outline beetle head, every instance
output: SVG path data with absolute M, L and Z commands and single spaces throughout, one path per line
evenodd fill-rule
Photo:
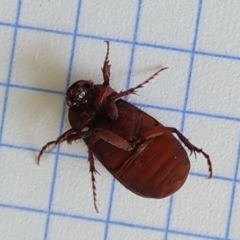
M 79 80 L 69 87 L 66 94 L 66 102 L 69 107 L 77 106 L 78 107 L 80 106 L 89 104 L 89 100 L 92 98 L 93 94 L 94 84 L 92 80 Z

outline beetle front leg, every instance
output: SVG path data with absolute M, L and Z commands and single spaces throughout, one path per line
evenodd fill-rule
M 163 134 L 167 132 L 169 133 L 173 133 L 177 134 L 177 135 L 184 145 L 189 149 L 192 154 L 193 151 L 196 156 L 195 152 L 201 153 L 207 160 L 207 161 L 209 168 L 209 174 L 208 178 L 211 178 L 212 176 L 212 164 L 209 155 L 201 149 L 192 144 L 184 135 L 175 128 L 171 127 L 159 126 L 155 126 L 157 127 L 154 127 L 149 130 L 142 133 L 141 132 L 141 136 L 145 139 L 149 139 L 154 138 Z
M 96 100 L 98 105 L 100 106 L 104 100 L 105 94 L 109 85 L 110 76 L 110 72 L 111 64 L 110 66 L 108 58 L 109 56 L 109 41 L 105 41 L 107 44 L 107 50 L 103 66 L 102 70 L 103 76 L 104 81 L 100 89 L 100 91 L 98 95 Z
M 107 45 L 107 50 L 103 66 L 102 70 L 103 74 L 104 81 L 103 85 L 107 86 L 109 85 L 110 75 L 110 71 L 111 65 L 109 65 L 109 59 L 108 61 L 109 53 L 109 41 L 105 41 Z

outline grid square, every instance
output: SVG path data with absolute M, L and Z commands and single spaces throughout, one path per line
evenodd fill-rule
M 235 192 L 235 196 L 234 201 L 232 212 L 232 218 L 230 222 L 230 228 L 229 239 L 239 239 L 240 220 L 240 187 L 239 182 L 236 186 Z
M 160 228 L 164 229 L 166 224 L 166 219 L 169 203 L 169 198 L 161 199 L 162 200 L 157 199 L 143 198 L 133 193 L 128 190 L 122 185 L 116 181 L 115 183 L 115 187 L 112 206 L 111 217 L 111 221 L 117 221 L 123 222 L 129 224 L 136 224 L 144 226 L 148 226 Z M 124 208 L 123 206 L 128 206 Z
M 163 1 L 147 2 L 145 1 L 142 7 L 142 10 L 139 28 L 138 41 L 147 42 L 147 43 L 164 45 L 185 48 L 192 48 L 192 44 L 193 40 L 195 23 L 198 4 L 198 1 L 190 1 L 186 0 L 182 1 L 170 0 L 165 0 Z
M 74 28 L 75 19 L 78 0 L 70 0 L 66 1 L 62 0 L 58 1 L 47 1 L 41 0 L 37 2 L 29 0 L 24 0 L 22 4 L 21 15 L 20 20 L 20 24 L 25 25 L 43 28 L 73 32 Z
M 240 65 L 240 61 L 233 61 L 226 59 L 206 57 L 204 56 L 195 56 L 194 70 L 193 70 L 191 87 L 189 97 L 188 109 L 196 111 L 205 112 L 233 117 L 240 117 L 240 112 L 236 110 L 236 105 L 240 100 L 239 90 L 240 88 L 240 70 L 239 72 Z
M 45 216 L 44 214 L 35 213 L 33 212 L 19 211 L 14 209 L 0 208 L 0 214 L 1 216 L 0 221 L 0 225 L 1 239 L 6 240 L 4 239 L 13 240 L 38 239 L 43 239 L 43 234 L 44 230 L 43 228 L 44 224 Z
M 27 147 L 40 148 L 44 144 L 59 135 L 59 128 L 61 117 L 62 108 L 63 100 L 63 96 L 54 94 L 50 94 L 45 92 L 25 90 L 23 89 L 10 88 L 9 92 L 7 108 L 3 133 L 3 141 L 4 143 Z M 29 118 L 32 123 L 33 124 L 29 124 Z
M 0 73 L 0 82 L 7 82 L 8 72 L 10 60 L 10 54 L 9 54 L 11 51 L 12 45 L 13 29 L 5 27 L 6 26 L 0 26 L 0 35 L 1 43 L 0 52 L 1 50 L 0 59 L 1 64 Z
M 140 240 L 147 240 L 145 239 L 153 240 L 157 240 L 164 239 L 164 235 L 162 232 L 135 227 L 132 226 L 126 227 L 118 225 L 109 225 L 109 229 L 108 238 L 106 239 L 123 240 L 131 240 L 135 239 Z
M 132 40 L 133 38 L 134 26 L 135 22 L 137 5 L 137 1 L 132 1 L 124 0 L 120 1 L 114 0 L 101 0 L 97 1 L 93 0 L 89 0 L 83 2 L 81 9 L 81 14 L 79 27 L 78 32 L 82 34 L 99 35 L 105 37 L 118 38 L 123 39 L 127 39 Z M 88 20 L 91 19 L 91 21 Z
M 196 146 L 202 149 L 209 154 L 213 165 L 213 176 L 218 176 L 230 178 L 234 178 L 233 177 L 235 170 L 239 137 L 239 129 L 240 125 L 239 122 L 227 121 L 222 119 L 210 118 L 206 118 L 201 116 L 191 115 L 187 115 L 185 122 L 186 126 L 184 130 L 184 135 Z M 191 157 L 191 171 L 208 175 L 209 174 L 208 169 L 207 161 L 201 154 L 197 154 L 197 158 L 196 162 L 194 156 Z
M 53 161 L 53 156 L 46 162 L 41 163 L 41 167 L 38 167 L 35 160 L 36 158 L 36 154 L 28 151 L 2 147 L 0 153 L 1 162 L 0 175 L 0 201 L 4 203 L 40 209 L 46 210 L 48 205 L 49 192 L 49 188 L 51 180 L 52 175 Z
M 218 0 L 203 1 L 201 21 L 199 31 L 197 45 L 197 49 L 201 51 L 208 51 L 217 53 L 221 53 L 235 56 L 240 54 L 239 44 L 240 32 L 240 24 L 239 26 L 240 18 L 240 14 L 239 16 L 240 8 L 239 0 L 223 1 L 220 5 Z
M 151 48 L 137 47 L 135 51 L 134 64 L 132 70 L 132 75 L 130 81 L 130 87 L 134 87 L 141 83 L 148 78 L 154 73 L 161 67 L 170 67 L 162 72 L 142 88 L 137 91 L 140 96 L 131 95 L 130 98 L 139 103 L 150 104 L 150 105 L 167 107 L 182 108 L 184 100 L 185 95 L 186 81 L 188 72 L 189 62 L 189 55 L 184 53 L 163 50 L 161 49 Z
M 13 66 L 11 83 L 27 86 L 32 86 L 36 88 L 50 89 L 57 91 L 64 91 L 67 77 L 70 54 L 71 44 L 72 39 L 70 36 L 54 34 L 55 33 L 38 32 L 21 29 L 18 32 L 17 42 L 15 52 L 14 62 Z
M 82 220 L 78 219 L 78 220 L 74 219 L 57 216 L 51 216 L 51 220 L 50 225 L 48 240 L 80 240 L 78 239 L 85 240 L 92 240 L 97 239 L 95 240 L 103 239 L 103 236 L 104 226 L 102 223 L 89 221 Z
M 228 209 L 224 206 L 229 206 L 229 202 L 231 193 L 232 182 L 223 181 L 216 179 L 207 180 L 203 178 L 193 176 L 189 175 L 187 180 L 185 184 L 181 189 L 181 194 L 175 194 L 174 199 L 171 218 L 170 229 L 176 231 L 191 232 L 189 233 L 199 234 L 218 237 L 224 237 L 225 231 L 225 227 L 228 213 Z
M 95 162 L 95 166 L 98 171 L 101 175 L 95 175 L 96 179 L 97 197 L 97 205 L 99 210 L 99 214 L 97 214 L 94 208 L 93 201 L 92 185 L 91 180 L 91 175 L 89 172 L 89 163 L 85 160 L 72 158 L 64 156 L 65 157 L 59 157 L 58 172 L 57 172 L 55 188 L 54 197 L 52 207 L 52 211 L 57 212 L 63 212 L 69 214 L 79 215 L 84 216 L 90 216 L 96 218 L 105 218 L 107 210 L 111 180 L 111 176 L 103 170 L 104 168 L 97 162 Z
M 3 22 L 11 23 L 15 23 L 15 21 L 17 13 L 18 1 L 14 0 L 1 0 L 0 17 L 0 21 Z M 1 42 L 1 44 L 3 43 L 5 42 Z

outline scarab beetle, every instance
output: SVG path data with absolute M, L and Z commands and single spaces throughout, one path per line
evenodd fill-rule
M 157 74 L 167 68 L 162 68 L 136 87 L 121 92 L 117 92 L 109 86 L 110 79 L 109 50 L 109 43 L 107 40 L 107 51 L 102 70 L 104 80 L 103 84 L 96 84 L 91 80 L 79 80 L 69 87 L 66 94 L 66 102 L 69 107 L 68 116 L 71 128 L 64 133 L 54 141 L 48 142 L 40 151 L 38 157 L 38 164 L 44 151 L 51 145 L 57 145 L 65 141 L 71 143 L 79 139 L 83 139 L 88 148 L 88 158 L 90 166 L 94 204 L 96 211 L 98 211 L 96 200 L 95 173 L 97 172 L 94 165 L 94 155 L 104 166 L 121 184 L 134 193 L 143 197 L 154 198 L 164 198 L 176 192 L 184 183 L 188 175 L 190 168 L 190 164 L 188 156 L 180 141 L 188 148 L 191 152 L 203 154 L 207 161 L 209 168 L 209 174 L 208 178 L 212 178 L 212 165 L 209 155 L 189 142 L 186 137 L 179 132 L 176 128 L 164 126 L 151 116 L 128 102 L 120 98 L 133 93 L 154 78 Z M 180 140 L 176 139 L 173 134 L 176 134 Z

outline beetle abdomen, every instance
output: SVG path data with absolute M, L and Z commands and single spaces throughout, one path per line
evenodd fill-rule
M 190 163 L 186 151 L 172 134 L 165 134 L 155 138 L 154 141 L 150 141 L 148 145 L 141 154 L 130 160 L 127 165 L 124 161 L 122 167 L 120 167 L 121 171 L 113 171 L 113 175 L 126 187 L 135 193 L 143 197 L 156 198 L 163 198 L 168 196 L 177 191 L 182 186 L 186 179 L 190 169 Z M 148 151 L 149 148 L 152 151 Z

